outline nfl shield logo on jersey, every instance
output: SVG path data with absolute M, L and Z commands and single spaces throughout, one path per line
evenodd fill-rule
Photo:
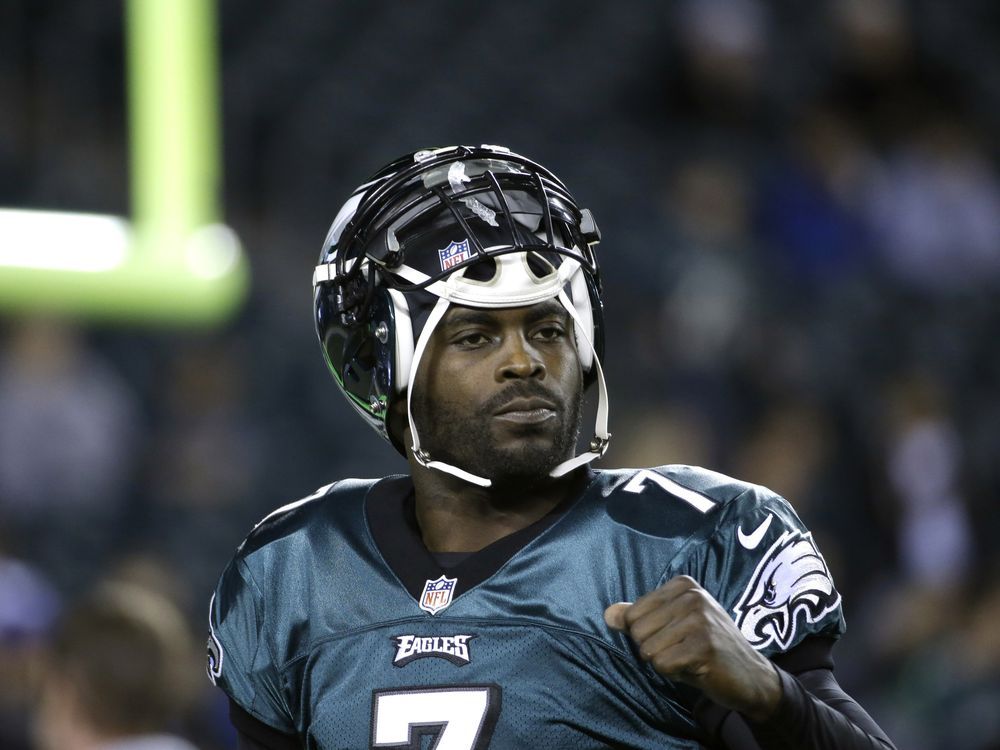
M 461 242 L 450 242 L 448 246 L 438 251 L 439 255 L 441 270 L 448 271 L 464 261 L 471 259 L 472 255 L 469 240 L 466 239 Z
M 442 574 L 438 579 L 426 581 L 422 595 L 418 606 L 432 615 L 446 608 L 451 604 L 455 586 L 458 578 L 448 578 Z

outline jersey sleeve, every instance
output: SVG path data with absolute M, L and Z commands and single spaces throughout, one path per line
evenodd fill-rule
M 669 571 L 667 577 L 680 574 L 690 575 L 712 594 L 732 617 L 747 641 L 755 648 L 769 657 L 789 650 L 811 634 L 837 638 L 846 630 L 840 595 L 836 589 L 829 569 L 813 538 L 786 500 L 760 487 L 754 486 L 718 510 L 722 513 L 713 533 L 686 556 L 680 569 Z
M 226 568 L 211 599 L 210 612 L 207 671 L 210 679 L 247 713 L 280 732 L 291 734 L 296 731 L 282 688 L 281 676 L 273 659 L 265 628 L 259 590 L 238 556 Z

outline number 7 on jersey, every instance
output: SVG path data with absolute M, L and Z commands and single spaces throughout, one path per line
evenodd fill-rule
M 386 690 L 375 691 L 373 697 L 372 736 L 371 748 L 393 747 L 402 750 L 420 750 L 421 737 L 428 734 L 437 735 L 434 750 L 487 750 L 500 712 L 501 692 L 497 685 L 464 685 L 429 688 Z

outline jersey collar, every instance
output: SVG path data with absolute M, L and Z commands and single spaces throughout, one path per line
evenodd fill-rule
M 366 520 L 374 543 L 385 562 L 413 598 L 419 601 L 427 581 L 436 579 L 443 574 L 458 579 L 453 596 L 457 598 L 464 592 L 487 580 L 520 550 L 561 519 L 585 492 L 569 497 L 536 522 L 504 537 L 476 552 L 471 553 L 454 567 L 444 568 L 424 545 L 416 518 L 413 484 L 409 477 L 392 477 L 379 481 L 368 494 L 365 503 Z M 589 469 L 585 489 L 593 482 L 595 472 Z

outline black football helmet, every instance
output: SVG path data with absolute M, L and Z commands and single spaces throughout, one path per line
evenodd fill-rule
M 604 453 L 608 441 L 606 392 L 600 361 L 603 354 L 603 327 L 600 274 L 593 248 L 601 237 L 589 210 L 580 209 L 562 182 L 544 167 L 501 146 L 451 146 L 414 152 L 387 165 L 358 188 L 339 211 L 327 235 L 313 279 L 316 328 L 327 365 L 347 399 L 367 423 L 405 455 L 400 434 L 390 434 L 388 419 L 393 402 L 407 394 L 425 345 L 450 304 L 490 308 L 527 306 L 556 297 L 573 317 L 577 348 L 588 384 L 597 380 L 600 392 L 596 430 L 589 452 L 563 463 L 552 472 L 556 477 Z M 421 446 L 409 405 L 406 406 L 417 461 L 487 487 L 490 481 L 433 459 Z

